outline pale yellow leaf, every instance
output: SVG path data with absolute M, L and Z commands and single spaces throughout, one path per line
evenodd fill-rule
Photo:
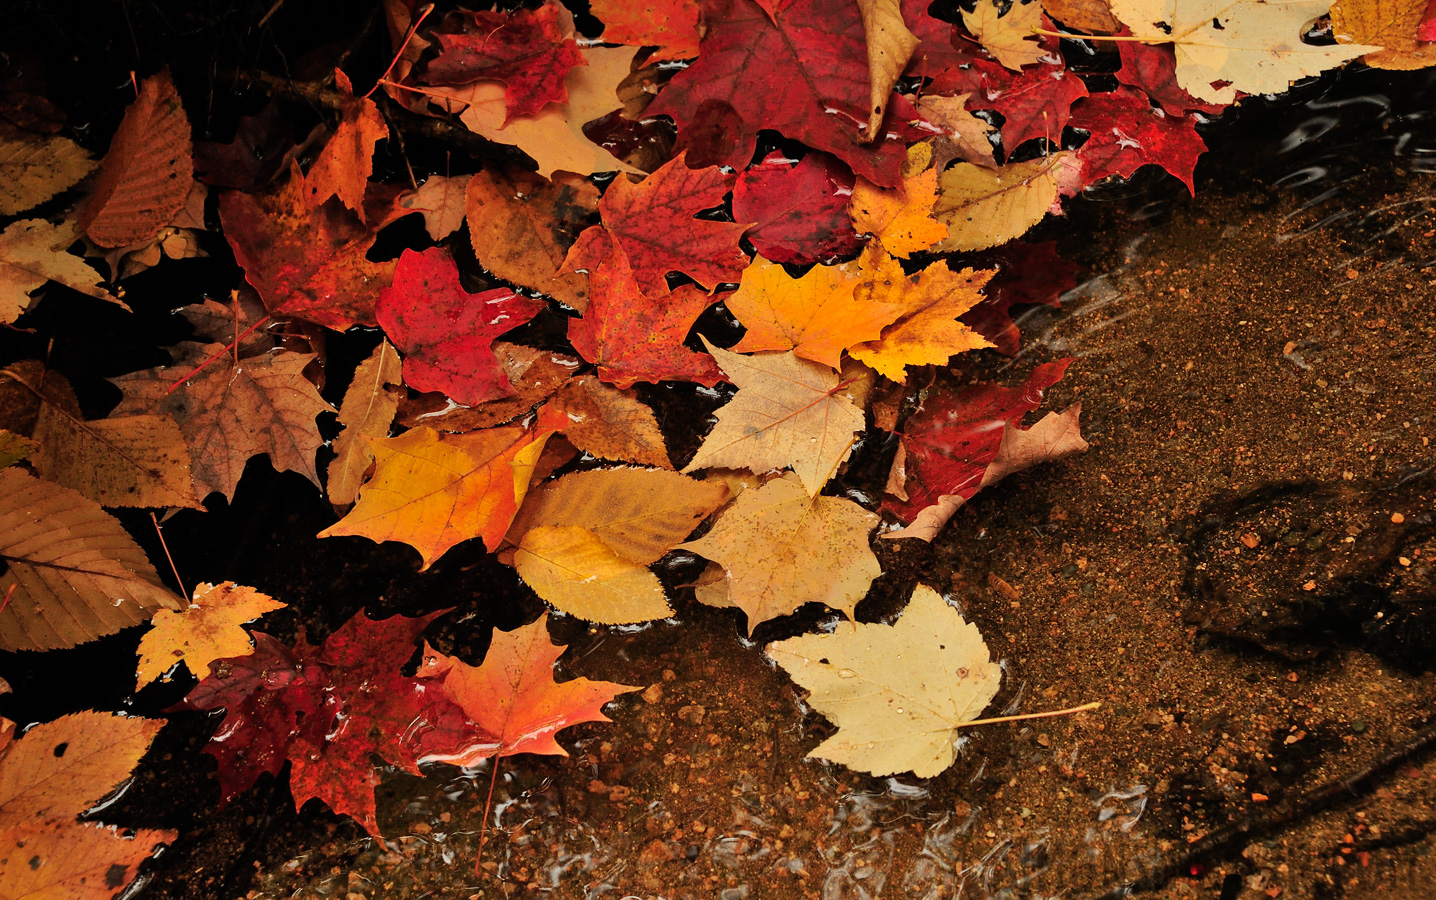
M 1041 27 L 1041 5 L 1037 2 L 1012 2 L 1006 14 L 1002 15 L 995 0 L 976 0 L 974 11 L 963 13 L 963 24 L 998 62 L 1016 72 L 1024 66 L 1037 62 L 1047 55 L 1047 51 L 1037 42 L 1038 37 L 1033 30 Z
M 940 175 L 938 198 L 932 216 L 948 225 L 949 236 L 934 248 L 939 251 L 972 250 L 986 249 L 1019 237 L 1043 219 L 1059 196 L 1058 165 L 1068 154 L 1056 154 L 1050 157 L 1009 164 L 993 170 L 966 163 L 956 163 Z
M 144 687 L 182 661 L 195 678 L 202 680 L 210 675 L 212 661 L 250 655 L 253 651 L 253 641 L 242 625 L 287 605 L 252 588 L 225 582 L 219 585 L 205 583 L 197 584 L 189 608 L 179 611 L 159 610 L 152 619 L 152 627 L 142 638 L 138 648 L 137 689 Z
M 527 530 L 514 554 L 514 566 L 525 582 L 542 598 L 560 610 L 583 620 L 603 624 L 626 624 L 668 617 L 672 612 L 661 583 L 651 571 L 619 554 L 590 530 L 576 526 L 539 526 Z
M 856 0 L 863 19 L 868 60 L 870 86 L 869 119 L 866 139 L 871 142 L 882 134 L 881 126 L 887 103 L 893 87 L 920 41 L 907 27 L 902 17 L 900 0 Z

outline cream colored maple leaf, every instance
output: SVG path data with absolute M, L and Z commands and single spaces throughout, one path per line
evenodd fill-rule
M 976 719 L 996 694 L 1002 677 L 975 625 L 967 622 L 930 587 L 919 585 L 899 620 L 894 625 L 868 624 L 841 625 L 831 634 L 809 634 L 769 644 L 766 651 L 801 686 L 808 690 L 811 706 L 838 726 L 839 731 L 810 752 L 808 756 L 830 760 L 856 770 L 880 776 L 910 771 L 919 777 L 935 777 L 955 762 L 957 733 L 964 724 Z
M 761 353 L 747 356 L 715 347 L 704 338 L 704 344 L 732 383 L 739 389 L 733 400 L 718 411 L 717 422 L 684 472 L 713 467 L 744 468 L 760 473 L 791 466 L 810 495 L 818 494 L 850 453 L 856 434 L 865 427 L 863 412 L 840 394 L 841 383 L 830 367 L 798 358 L 794 353 Z
M 858 274 L 843 266 L 814 266 L 800 278 L 793 279 L 783 267 L 758 256 L 743 272 L 739 289 L 725 298 L 725 305 L 748 331 L 733 350 L 742 353 L 792 350 L 798 356 L 838 369 L 843 351 L 857 343 L 878 338 L 885 327 L 905 312 L 902 306 L 855 299 L 854 292 L 860 281 Z
M 1265 0 L 1111 0 L 1112 13 L 1145 43 L 1173 43 L 1176 56 L 1176 77 L 1180 86 L 1196 99 L 1223 104 L 1233 102 L 1237 93 L 1262 94 L 1285 92 L 1292 81 L 1314 75 L 1381 48 L 1354 44 L 1320 46 L 1303 43 L 1302 36 L 1311 22 L 1328 12 L 1326 0 L 1271 1 Z
M 881 569 L 869 546 L 868 536 L 877 523 L 877 516 L 850 501 L 832 496 L 811 497 L 796 476 L 790 473 L 755 490 L 745 490 L 729 508 L 719 516 L 712 530 L 699 539 L 679 546 L 722 565 L 726 572 L 727 603 L 746 612 L 749 635 L 763 621 L 793 612 L 806 603 L 819 602 L 850 616 Z
M 903 315 L 883 331 L 879 339 L 852 347 L 849 355 L 885 376 L 900 383 L 905 382 L 906 366 L 944 364 L 952 355 L 993 345 L 957 318 L 983 299 L 982 288 L 997 271 L 966 268 L 952 273 L 945 261 L 940 261 L 911 276 L 906 276 L 897 262 L 884 254 L 879 246 L 871 245 L 857 262 L 865 277 L 857 293 L 861 297 L 903 308 Z
M 939 251 L 986 249 L 1019 237 L 1043 219 L 1058 201 L 1063 168 L 1071 160 L 1071 153 L 1058 153 L 1051 156 L 990 169 L 967 163 L 955 163 L 939 177 L 939 194 L 932 216 L 948 225 L 949 236 L 934 247 Z
M 211 673 L 210 663 L 216 660 L 250 655 L 253 651 L 253 641 L 242 625 L 287 605 L 252 588 L 225 582 L 219 585 L 205 583 L 197 584 L 189 608 L 180 611 L 158 610 L 152 619 L 152 627 L 142 638 L 138 648 L 137 691 L 163 675 L 179 662 L 184 662 L 192 675 L 203 681 Z
M 1004 66 L 1015 71 L 1044 58 L 1048 53 L 1038 42 L 1034 30 L 1041 27 L 1042 6 L 1036 2 L 1013 2 L 1004 16 L 995 0 L 977 0 L 973 12 L 963 12 L 963 24 L 995 59 Z

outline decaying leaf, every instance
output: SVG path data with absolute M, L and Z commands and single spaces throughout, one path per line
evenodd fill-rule
M 496 340 L 492 348 L 515 392 L 515 396 L 498 399 L 472 407 L 461 406 L 436 391 L 401 401 L 397 417 L 398 423 L 406 428 L 423 424 L 448 433 L 470 432 L 508 423 L 527 413 L 558 390 L 583 363 L 576 357 Z
M 838 726 L 839 731 L 808 754 L 881 777 L 910 771 L 922 778 L 937 776 L 956 760 L 956 737 L 962 725 L 977 718 L 997 693 L 1001 680 L 1001 668 L 993 662 L 978 630 L 928 586 L 919 584 L 901 618 L 893 625 L 863 623 L 839 627 L 831 634 L 809 634 L 769 644 L 765 651 L 801 686 L 809 691 L 811 706 Z
M 97 165 L 80 146 L 67 137 L 23 132 L 7 124 L 0 123 L 0 215 L 13 216 L 30 209 L 73 186 L 95 169 Z
M 62 230 L 39 218 L 13 222 L 0 235 L 0 323 L 11 322 L 28 309 L 31 302 L 29 295 L 50 280 L 97 298 L 124 305 L 100 286 L 101 276 L 78 257 L 52 248 L 69 242 Z
M 599 191 L 588 181 L 557 173 L 551 182 L 532 173 L 518 172 L 507 174 L 486 170 L 471 177 L 466 189 L 466 210 L 470 239 L 478 261 L 500 279 L 547 294 L 581 312 L 586 309 L 589 295 L 588 279 L 581 274 L 561 271 L 568 251 L 585 226 L 591 223 L 599 205 Z
M 158 232 L 182 207 L 191 189 L 193 167 L 190 125 L 167 69 L 141 82 L 137 99 L 127 110 L 104 158 L 92 194 L 75 227 L 77 234 L 84 234 L 101 247 L 122 247 L 148 239 Z
M 651 408 L 641 402 L 633 391 L 611 387 L 591 374 L 566 382 L 548 403 L 546 409 L 554 418 L 552 427 L 564 434 L 575 447 L 602 459 L 630 462 L 667 469 L 672 468 L 656 418 Z
M 1045 12 L 1051 17 L 1074 29 L 1096 34 L 1116 33 L 1122 27 L 1112 15 L 1109 0 L 1042 0 L 1041 4 Z
M 724 299 L 729 310 L 747 330 L 742 340 L 731 350 L 742 353 L 792 350 L 797 356 L 838 369 L 843 351 L 855 345 L 878 338 L 885 328 L 905 312 L 903 306 L 855 296 L 862 277 L 849 266 L 814 266 L 800 278 L 793 279 L 783 267 L 757 256 L 743 274 L 739 289 Z
M 857 432 L 865 428 L 864 413 L 841 395 L 838 375 L 829 367 L 798 358 L 794 353 L 763 353 L 747 356 L 711 346 L 705 339 L 705 344 L 727 376 L 739 389 L 733 400 L 719 410 L 716 424 L 683 472 L 713 467 L 744 468 L 760 473 L 791 466 L 810 495 L 817 495 L 850 453 Z
M 287 605 L 254 589 L 227 582 L 217 585 L 198 583 L 188 608 L 179 611 L 157 610 L 151 621 L 152 627 L 142 638 L 138 647 L 137 690 L 163 676 L 181 661 L 198 680 L 209 677 L 212 661 L 249 655 L 255 649 L 250 634 L 240 626 Z
M 1436 64 L 1436 45 L 1419 39 L 1417 32 L 1427 14 L 1428 0 L 1336 0 L 1331 7 L 1332 31 L 1339 43 L 1350 43 L 1383 47 L 1381 51 L 1368 54 L 1362 60 L 1375 68 L 1406 70 L 1423 68 Z
M 933 139 L 932 168 L 941 173 L 954 158 L 988 168 L 997 167 L 990 138 L 991 126 L 968 111 L 967 104 L 970 93 L 953 97 L 926 96 L 917 100 L 917 109 L 930 123 L 943 129 L 946 135 Z
M 744 491 L 705 536 L 679 546 L 720 564 L 725 569 L 728 602 L 746 613 L 749 635 L 763 621 L 792 613 L 807 602 L 820 602 L 850 617 L 881 569 L 867 541 L 879 518 L 848 499 L 810 495 L 798 477 L 791 474 L 771 480 L 758 489 Z
M 494 744 L 450 757 L 430 756 L 432 760 L 468 767 L 486 757 L 530 753 L 565 756 L 569 755 L 554 739 L 557 732 L 576 723 L 610 721 L 600 710 L 618 695 L 641 688 L 579 677 L 563 682 L 555 682 L 552 669 L 567 646 L 553 644 L 548 636 L 547 613 L 534 622 L 510 631 L 495 631 L 482 664 L 476 668 L 426 647 L 420 676 L 443 679 L 443 689 L 480 728 L 494 736 Z
M 373 453 L 367 438 L 379 438 L 387 436 L 399 404 L 402 366 L 398 355 L 387 340 L 381 343 L 367 359 L 358 366 L 339 408 L 339 422 L 344 428 L 333 442 L 334 458 L 327 471 L 327 492 L 331 503 L 342 506 L 353 503 L 364 475 L 373 461 Z
M 126 394 L 112 415 L 160 414 L 175 419 L 189 447 L 191 472 L 198 497 L 203 498 L 216 491 L 231 499 L 247 462 L 252 456 L 266 454 L 276 470 L 298 472 L 319 486 L 314 456 L 323 443 L 315 419 L 321 413 L 334 411 L 302 373 L 316 355 L 280 350 L 268 355 L 241 359 L 238 366 L 232 364 L 224 346 L 184 343 L 175 352 L 175 365 L 132 373 L 111 380 Z M 217 352 L 220 357 L 170 391 L 172 384 Z
M 169 591 L 132 537 L 98 505 L 68 488 L 37 479 L 15 468 L 0 469 L 0 559 L 8 568 L 0 578 L 0 596 L 10 594 L 11 600 L 0 613 L 0 648 L 7 650 L 45 650 L 74 646 L 146 621 L 155 609 L 180 607 L 181 601 Z
M 319 533 L 319 537 L 362 536 L 378 542 L 401 541 L 420 551 L 425 571 L 454 544 L 480 536 L 490 550 L 494 549 L 508 528 L 528 487 L 530 475 L 547 436 L 515 427 L 496 428 L 464 435 L 443 435 L 428 427 L 417 427 L 395 438 L 369 439 L 377 462 L 374 476 L 361 488 L 357 504 L 341 521 Z

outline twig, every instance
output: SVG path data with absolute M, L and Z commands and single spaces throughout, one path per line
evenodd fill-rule
M 180 590 L 181 597 L 185 598 L 189 598 L 190 596 L 178 572 L 177 567 L 168 548 L 167 543 L 154 512 L 150 512 L 150 517 L 154 526 L 168 561 L 171 566 L 173 575 Z
M 1311 816 L 1331 806 L 1356 798 L 1362 786 L 1393 769 L 1402 762 L 1436 744 L 1436 724 L 1428 724 L 1409 740 L 1394 746 L 1365 766 L 1337 779 L 1288 799 L 1268 810 L 1243 816 L 1190 845 L 1170 859 L 1150 869 L 1135 881 L 1116 886 L 1097 896 L 1097 900 L 1119 900 L 1132 894 L 1159 889 L 1201 860 L 1230 853 L 1253 840 Z

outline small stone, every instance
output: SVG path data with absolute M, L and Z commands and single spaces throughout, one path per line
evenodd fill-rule
M 1403 514 L 1399 513 L 1393 513 L 1391 517 L 1391 522 L 1395 524 L 1400 524 L 1404 523 L 1405 519 Z
M 606 783 L 600 780 L 595 779 L 588 782 L 586 790 L 590 793 L 599 794 L 607 794 L 610 790 Z
M 1037 736 L 1036 740 L 1039 746 L 1046 748 L 1051 747 L 1051 741 L 1049 735 L 1042 733 Z
M 1255 549 L 1260 543 L 1260 537 L 1254 533 L 1245 533 L 1240 539 L 1242 544 L 1249 549 Z
M 1313 591 L 1317 588 L 1317 583 L 1314 581 L 1308 581 L 1302 585 L 1303 589 L 1308 592 Z
M 674 682 L 677 678 L 676 673 L 671 669 L 665 669 L 662 673 L 663 682 Z
M 1398 557 L 1398 563 L 1403 567 L 1408 567 L 1412 564 L 1412 560 L 1410 558 L 1403 556 Z
M 1251 795 L 1252 801 L 1259 803 L 1267 802 L 1269 799 L 1268 795 L 1254 791 Z
M 706 714 L 706 708 L 701 705 L 694 704 L 682 707 L 678 711 L 677 716 L 680 720 L 695 725 L 701 724 Z
M 1283 355 L 1289 355 L 1295 351 L 1297 347 L 1297 343 L 1294 341 L 1288 341 L 1284 346 L 1282 351 Z
M 653 704 L 658 702 L 662 699 L 663 693 L 662 684 L 656 683 L 651 685 L 641 693 L 641 697 L 646 703 Z
M 1287 676 L 1287 681 L 1294 683 L 1298 682 L 1300 678 L 1299 674 L 1295 672 L 1289 672 Z
M 1367 723 L 1363 720 L 1356 720 L 1351 723 L 1351 729 L 1353 733 L 1360 734 L 1365 732 L 1367 728 Z
M 1357 280 L 1360 276 L 1358 271 L 1354 269 L 1348 269 L 1345 274 L 1348 280 Z

